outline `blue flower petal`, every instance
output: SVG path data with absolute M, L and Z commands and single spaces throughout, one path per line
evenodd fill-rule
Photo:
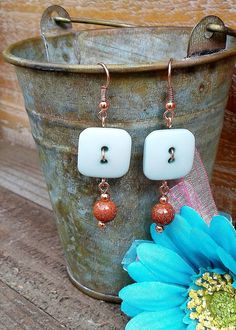
M 174 309 L 169 309 L 164 311 L 148 312 L 141 313 L 130 321 L 128 323 L 126 326 L 125 330 L 174 330 L 172 329 L 179 330 L 185 330 L 186 328 L 182 321 L 184 314 L 183 312 L 176 308 Z
M 119 296 L 123 301 L 121 307 L 122 311 L 131 317 L 135 317 L 126 325 L 126 330 L 180 330 L 185 329 L 192 330 L 196 329 L 197 321 L 189 319 L 190 312 L 186 307 L 188 300 L 188 292 L 197 278 L 207 271 L 221 274 L 228 273 L 234 278 L 233 287 L 236 288 L 236 262 L 234 258 L 236 254 L 236 236 L 234 228 L 225 217 L 221 215 L 215 216 L 209 227 L 203 220 L 199 214 L 190 207 L 184 206 L 181 210 L 180 214 L 176 214 L 174 222 L 167 226 L 162 234 L 157 233 L 155 229 L 155 223 L 151 227 L 151 234 L 155 244 L 151 242 L 137 242 L 138 247 L 134 246 L 125 260 L 125 267 L 132 278 L 141 283 L 135 283 L 124 288 L 120 291 Z
M 190 286 L 188 291 L 188 293 L 190 289 L 198 290 L 199 288 L 199 286 L 195 284 L 196 280 L 200 277 L 207 271 L 206 268 L 200 267 L 199 270 L 198 274 L 194 274 L 191 278 L 192 282 L 191 280 Z
M 208 268 L 205 270 L 211 273 L 216 273 L 222 275 L 226 274 L 226 271 L 220 268 Z
M 176 215 L 174 220 L 162 233 L 158 233 L 156 230 L 156 224 L 154 223 L 150 226 L 151 236 L 155 243 L 162 246 L 172 250 L 178 253 L 180 252 L 175 245 L 168 236 L 167 234 L 167 230 L 169 227 L 169 229 L 173 227 L 176 223 L 175 219 L 176 220 L 177 215 Z
M 195 210 L 188 206 L 183 206 L 180 211 L 180 215 L 185 218 L 188 224 L 192 227 L 197 228 L 207 233 L 208 231 L 208 226 L 201 217 Z
M 161 282 L 177 284 L 181 285 L 188 286 L 192 275 L 196 272 L 176 253 L 171 250 L 164 247 L 152 244 L 143 243 L 138 246 L 137 251 L 137 256 L 141 263 L 155 275 L 156 280 Z
M 163 246 L 172 250 L 179 254 L 185 261 L 189 263 L 194 267 L 196 271 L 200 265 L 204 265 L 206 267 L 210 266 L 210 262 L 206 257 L 201 254 L 193 242 L 194 238 L 190 237 L 190 231 L 192 227 L 189 225 L 185 218 L 184 218 L 178 214 L 176 214 L 174 221 L 169 225 L 165 229 L 163 233 L 158 233 L 155 228 L 157 226 L 154 224 L 151 225 L 151 234 L 152 238 L 156 244 Z
M 164 310 L 179 306 L 185 301 L 183 296 L 186 291 L 186 289 L 180 286 L 157 282 L 142 282 L 132 284 L 125 287 L 119 292 L 119 297 L 124 301 L 136 308 L 141 309 L 145 311 L 153 311 Z
M 196 321 L 192 321 L 192 323 L 187 326 L 187 330 L 196 330 L 196 327 L 198 322 Z
M 235 275 L 236 275 L 236 261 L 226 252 L 220 247 L 218 247 L 217 252 L 221 260 L 225 266 L 226 267 Z
M 176 217 L 176 222 L 174 227 L 168 226 L 165 230 L 168 237 L 175 246 L 178 253 L 187 262 L 194 267 L 195 271 L 198 271 L 199 267 L 207 267 L 211 266 L 209 259 L 199 251 L 198 244 L 195 237 L 192 233 L 192 227 L 188 225 L 186 219 L 181 216 L 177 214 Z
M 143 313 L 143 310 L 136 308 L 129 304 L 125 301 L 124 300 L 121 304 L 121 311 L 127 315 L 127 316 L 132 317 L 133 317 L 141 313 L 142 311 Z
M 218 215 L 224 216 L 231 224 L 233 222 L 232 217 L 231 215 L 225 212 L 219 211 L 218 210 Z
M 123 258 L 122 263 L 124 270 L 128 271 L 127 270 L 129 264 L 136 260 L 137 256 L 136 249 L 137 251 L 137 246 L 145 242 L 149 243 L 154 244 L 152 241 L 144 240 L 135 240 L 132 244 L 128 251 L 126 253 L 124 257 Z
M 146 268 L 140 261 L 136 261 L 127 266 L 127 270 L 129 275 L 134 281 L 138 282 L 151 281 L 155 281 L 156 279 L 156 277 L 154 273 Z
M 225 251 L 232 255 L 234 257 L 236 257 L 236 235 L 235 230 L 233 226 L 228 220 L 228 219 L 223 216 L 218 215 L 213 217 L 211 222 L 210 225 L 209 232 L 211 236 L 216 242 L 220 246 L 225 249 Z
M 217 250 L 219 246 L 217 244 L 209 235 L 202 231 L 196 228 L 193 228 L 191 232 L 192 232 L 193 237 L 195 237 L 195 241 L 200 252 L 210 261 L 211 261 L 213 267 L 216 268 L 220 268 L 224 267 L 218 255 Z

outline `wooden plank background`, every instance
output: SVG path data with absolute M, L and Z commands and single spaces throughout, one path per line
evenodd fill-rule
M 138 24 L 143 24 L 170 25 L 177 26 L 181 25 L 192 26 L 205 15 L 214 14 L 222 18 L 226 25 L 236 28 L 236 9 L 235 0 L 221 1 L 223 0 L 194 1 L 178 0 L 162 1 L 150 0 L 140 1 L 132 0 L 128 1 L 120 0 L 113 1 L 109 0 L 79 0 L 55 1 L 51 2 L 43 0 L 0 0 L 0 51 L 13 42 L 39 34 L 39 24 L 42 13 L 45 8 L 52 4 L 57 4 L 65 7 L 71 16 L 117 20 Z M 15 143 L 34 148 L 34 143 L 31 137 L 27 116 L 24 109 L 23 98 L 18 85 L 14 69 L 11 65 L 4 63 L 2 57 L 0 57 L 0 133 L 3 138 Z M 235 101 L 232 101 L 236 94 L 235 87 L 232 90 L 231 102 L 226 113 L 224 128 L 220 145 L 212 185 L 213 183 L 214 193 L 219 209 L 233 213 L 236 218 L 236 203 L 235 176 L 236 178 L 235 157 L 236 150 L 235 141 Z M 74 27 L 84 29 L 84 25 L 78 25 Z

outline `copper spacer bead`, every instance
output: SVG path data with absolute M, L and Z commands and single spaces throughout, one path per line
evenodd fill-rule
M 155 223 L 159 226 L 164 226 L 170 224 L 173 220 L 175 216 L 175 211 L 173 207 L 170 203 L 159 203 L 155 205 L 154 206 L 152 209 L 152 218 Z
M 168 197 L 163 195 L 164 196 L 161 196 L 159 201 L 160 201 L 161 204 L 165 204 L 168 203 Z
M 104 223 L 100 221 L 98 223 L 98 227 L 101 229 L 105 229 L 106 227 L 105 223 Z
M 99 107 L 100 109 L 105 111 L 106 110 L 109 108 L 109 102 L 107 101 L 102 101 L 99 103 Z
M 166 110 L 170 111 L 174 111 L 176 107 L 176 103 L 171 101 L 170 101 L 168 102 L 167 102 L 165 106 Z
M 162 233 L 164 229 L 163 226 L 156 225 L 156 227 L 155 228 L 158 233 Z
M 101 195 L 101 199 L 107 200 L 110 199 L 110 195 L 107 193 L 102 193 Z
M 103 223 L 105 223 L 111 221 L 116 217 L 117 211 L 117 207 L 115 203 L 109 198 L 102 198 L 102 197 L 94 204 L 93 211 L 94 217 L 99 221 Z

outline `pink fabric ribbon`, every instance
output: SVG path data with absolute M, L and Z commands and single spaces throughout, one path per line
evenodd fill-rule
M 173 187 L 170 190 L 169 199 L 174 208 L 177 213 L 183 205 L 187 205 L 195 209 L 202 217 L 208 224 L 212 217 L 218 213 L 211 191 L 210 187 L 207 173 L 200 156 L 196 149 L 195 154 L 193 167 L 190 173 Z

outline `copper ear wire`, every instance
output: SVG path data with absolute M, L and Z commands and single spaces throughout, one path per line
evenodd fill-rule
M 110 76 L 109 71 L 107 67 L 104 63 L 101 62 L 96 64 L 100 65 L 104 69 L 106 76 L 106 85 L 102 85 L 101 88 L 101 99 L 99 105 L 100 110 L 98 114 L 98 116 L 102 123 L 102 127 L 105 127 L 105 123 L 107 116 L 107 111 L 110 105 L 108 100 L 107 99 L 107 92 L 110 82 Z
M 107 67 L 104 63 L 100 62 L 96 64 L 101 65 L 104 70 L 106 74 L 106 80 L 107 78 L 106 82 L 106 85 L 103 86 L 107 89 L 108 89 L 110 82 L 110 76 L 109 71 Z
M 165 224 L 166 226 L 173 221 L 175 215 L 175 211 L 173 207 L 169 202 L 168 196 L 170 189 L 168 185 L 167 181 L 163 180 L 159 190 L 161 195 L 159 201 L 152 209 L 152 218 L 156 224 L 156 231 L 159 233 L 163 232 Z M 167 101 L 165 105 L 165 111 L 163 115 L 167 128 L 171 128 L 173 123 L 173 119 L 175 114 L 174 111 L 176 106 L 174 100 L 174 95 L 171 78 L 172 78 L 172 63 L 173 59 L 171 58 L 168 63 L 168 69 L 167 80 L 168 86 L 167 97 Z M 175 161 L 175 147 L 170 147 L 168 151 L 170 155 L 168 161 L 169 165 Z
M 117 212 L 117 207 L 115 203 L 111 200 L 109 192 L 109 188 L 110 186 L 106 178 L 102 178 L 100 183 L 99 183 L 98 187 L 100 194 L 100 199 L 96 201 L 93 207 L 93 213 L 94 217 L 98 220 L 98 224 L 99 228 L 104 229 L 106 228 L 106 223 L 113 220 L 116 216 Z M 104 63 L 96 63 L 104 69 L 106 76 L 106 84 L 101 86 L 101 97 L 99 105 L 100 110 L 98 116 L 101 121 L 102 127 L 105 128 L 105 123 L 107 116 L 107 111 L 109 107 L 109 102 L 107 98 L 107 92 L 110 82 L 110 76 L 109 71 L 107 67 Z M 101 157 L 100 162 L 105 165 L 108 161 L 106 158 L 106 153 L 108 150 L 108 146 L 103 146 L 101 149 Z
M 166 110 L 163 115 L 163 117 L 166 123 L 167 128 L 171 128 L 173 123 L 173 121 L 175 114 L 174 112 L 176 105 L 174 101 L 174 96 L 172 84 L 171 78 L 172 80 L 172 65 L 173 59 L 171 58 L 168 63 L 168 92 L 167 101 L 165 106 Z
M 173 90 L 171 81 L 171 77 L 172 65 L 173 59 L 171 58 L 168 63 L 168 85 L 169 93 L 168 97 L 169 95 L 169 100 L 173 101 Z

